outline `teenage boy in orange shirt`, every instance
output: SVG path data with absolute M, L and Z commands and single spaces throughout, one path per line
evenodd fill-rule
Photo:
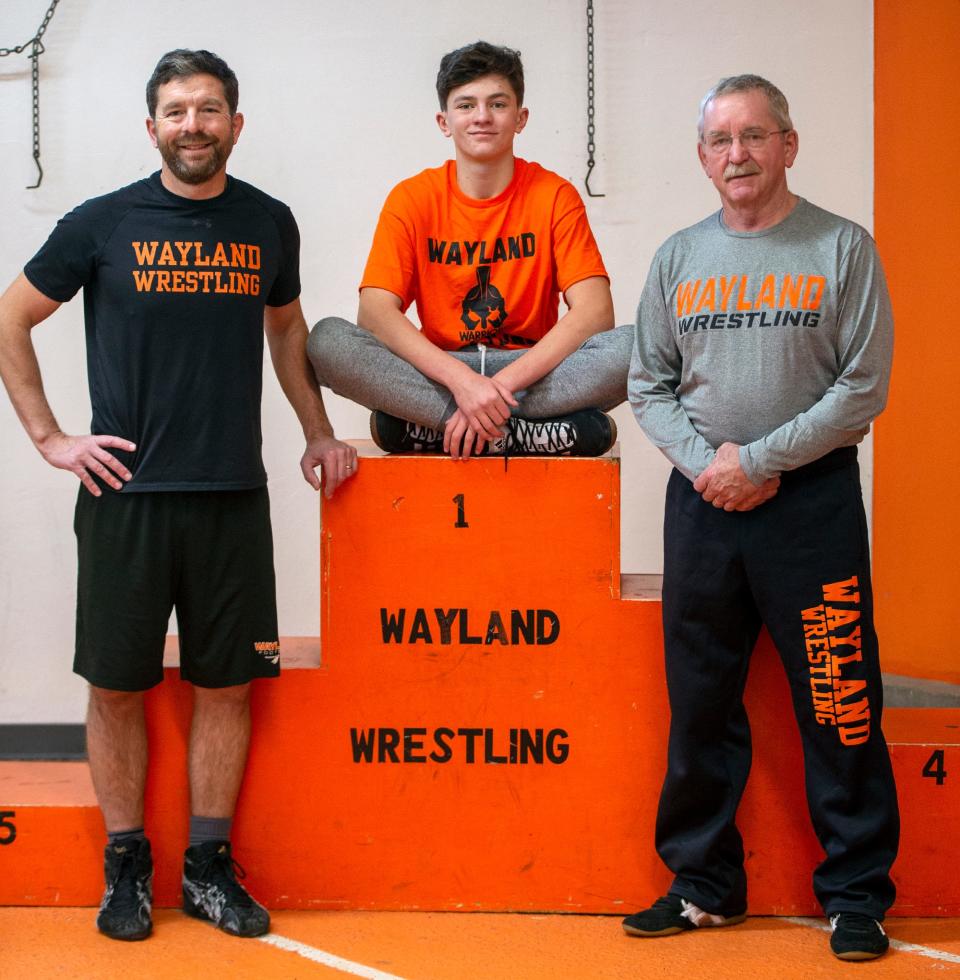
M 624 400 L 633 337 L 629 326 L 613 329 L 613 309 L 607 274 L 578 194 L 569 182 L 542 167 L 514 156 L 513 143 L 528 121 L 521 60 L 517 51 L 479 41 L 443 56 L 437 80 L 439 129 L 454 142 L 456 159 L 399 183 L 383 206 L 360 288 L 358 326 L 333 316 L 320 321 L 309 335 L 308 353 L 320 384 L 371 409 L 371 432 L 376 443 L 388 452 L 447 452 L 456 459 L 484 453 L 519 455 L 600 455 L 613 447 L 616 424 L 604 413 Z M 404 314 L 415 302 L 422 330 Z M 568 310 L 558 318 L 560 293 Z

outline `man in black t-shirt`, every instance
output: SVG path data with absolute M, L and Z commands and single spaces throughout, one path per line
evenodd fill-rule
M 260 407 L 264 332 L 279 381 L 302 425 L 307 445 L 300 464 L 306 481 L 329 495 L 356 471 L 356 450 L 335 438 L 305 354 L 307 331 L 299 300 L 299 234 L 288 207 L 225 172 L 227 160 L 243 126 L 236 76 L 221 59 L 207 51 L 176 50 L 161 58 L 147 86 L 148 134 L 163 158 L 159 173 L 82 205 L 65 217 L 0 300 L 0 374 L 27 433 L 49 464 L 75 473 L 81 482 L 76 511 L 79 565 L 75 670 L 91 683 L 87 733 L 90 768 L 109 838 L 105 856 L 106 890 L 96 924 L 112 939 L 143 939 L 151 932 L 151 850 L 144 833 L 143 794 L 147 765 L 143 692 L 161 681 L 164 638 L 171 609 L 178 611 L 182 677 L 195 687 L 195 703 L 190 739 L 191 835 L 183 870 L 183 910 L 235 935 L 256 936 L 269 930 L 269 914 L 239 885 L 228 836 L 249 742 L 249 686 L 252 679 L 277 675 L 280 661 L 269 511 L 261 449 Z M 30 330 L 83 288 L 91 408 L 91 435 L 69 436 L 60 429 L 45 397 Z

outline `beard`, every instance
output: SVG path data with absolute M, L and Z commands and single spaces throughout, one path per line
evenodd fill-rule
M 173 142 L 159 143 L 158 148 L 164 162 L 176 178 L 187 184 L 203 184 L 224 167 L 232 149 L 232 143 L 229 139 L 210 143 L 206 156 L 190 161 L 180 155 L 180 149 L 201 143 L 206 143 L 212 138 L 201 133 L 199 138 L 190 143 L 185 141 L 179 144 Z

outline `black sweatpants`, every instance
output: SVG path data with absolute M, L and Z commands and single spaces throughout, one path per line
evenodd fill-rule
M 747 906 L 743 843 L 734 821 L 751 764 L 750 730 L 742 699 L 751 655 L 762 623 L 768 626 L 788 676 L 804 751 L 806 793 L 813 826 L 826 855 L 814 874 L 814 892 L 827 914 L 855 910 L 882 920 L 896 893 L 889 872 L 898 850 L 899 816 L 889 753 L 881 730 L 882 688 L 874 623 L 868 543 L 855 449 L 848 447 L 783 476 L 777 496 L 750 512 L 728 513 L 705 502 L 681 473 L 673 471 L 666 495 L 663 607 L 667 682 L 671 709 L 668 766 L 655 827 L 658 853 L 676 877 L 670 891 L 717 915 L 741 914 Z

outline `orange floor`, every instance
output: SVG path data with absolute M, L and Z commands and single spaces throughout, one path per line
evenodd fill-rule
M 830 955 L 822 920 L 755 917 L 742 926 L 655 940 L 629 939 L 621 933 L 617 918 L 575 915 L 351 912 L 276 912 L 271 936 L 258 940 L 237 940 L 170 909 L 155 913 L 155 934 L 146 942 L 127 944 L 110 941 L 96 934 L 91 909 L 0 908 L 0 975 L 6 980 L 25 978 L 99 978 L 134 977 L 325 978 L 357 976 L 378 980 L 616 980 L 669 977 L 712 980 L 869 976 L 873 979 L 960 976 L 960 919 L 896 919 L 887 923 L 894 947 L 885 958 L 866 964 L 840 963 Z

